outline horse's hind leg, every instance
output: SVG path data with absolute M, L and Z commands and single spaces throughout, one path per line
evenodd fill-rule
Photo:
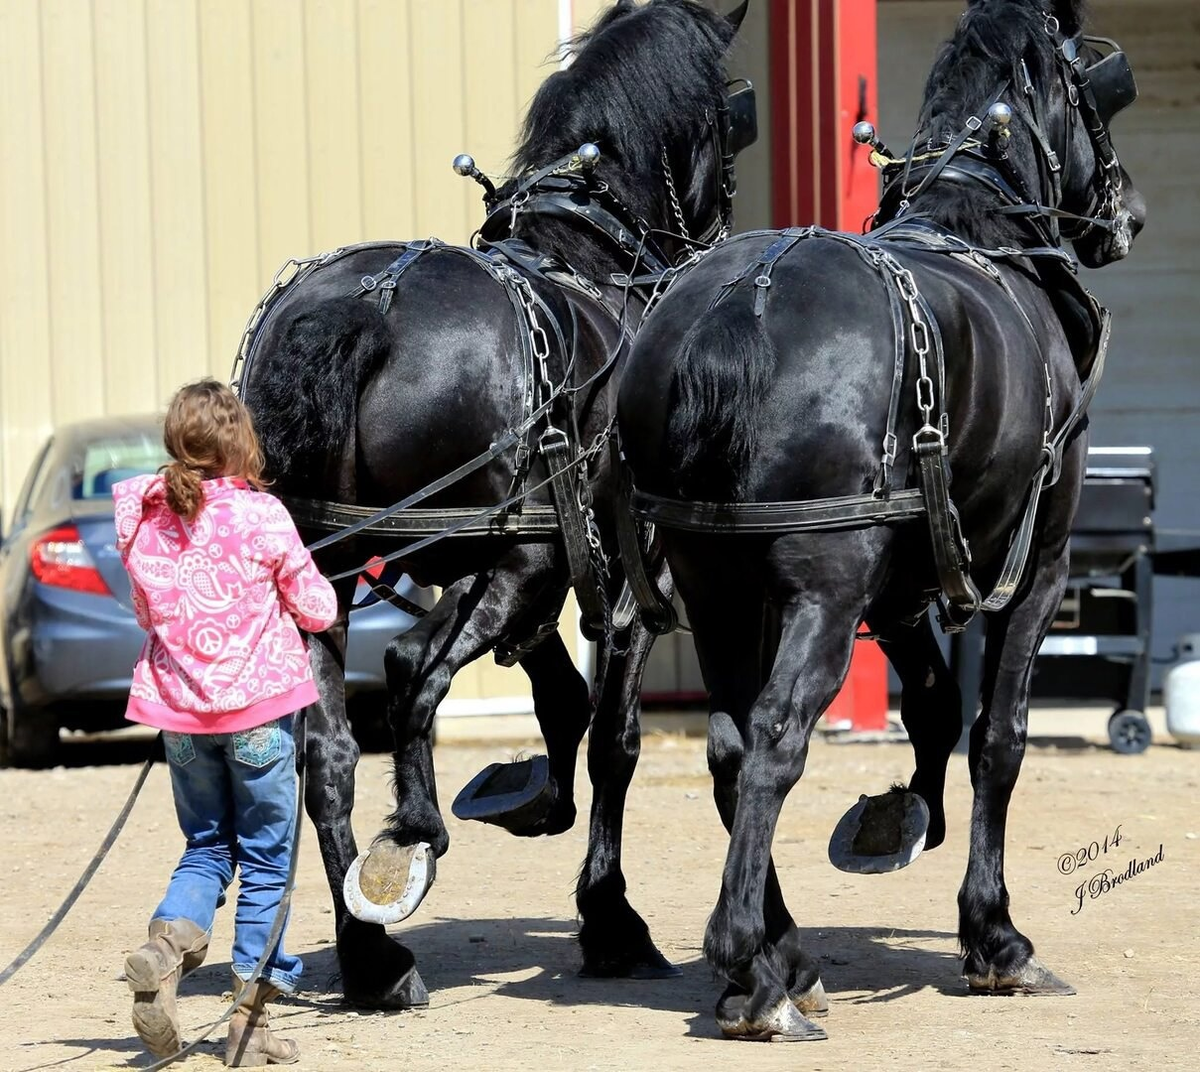
M 915 756 L 915 770 L 908 789 L 922 798 L 928 807 L 929 821 L 924 847 L 928 850 L 939 846 L 945 839 L 944 787 L 948 761 L 962 733 L 961 697 L 958 686 L 941 653 L 928 616 L 922 616 L 915 625 L 887 625 L 880 630 L 880 646 L 901 680 L 901 718 L 913 747 Z
M 350 1003 L 377 1008 L 401 1008 L 428 1004 L 428 995 L 415 969 L 411 952 L 388 936 L 382 925 L 358 921 L 347 911 L 342 895 L 345 874 L 358 853 L 351 822 L 359 750 L 345 713 L 344 673 L 347 624 L 344 615 L 332 629 L 310 637 L 310 658 L 321 699 L 307 711 L 304 737 L 307 772 L 305 806 L 314 826 L 334 905 L 337 950 L 344 996 Z M 350 593 L 339 591 L 344 609 Z
M 386 923 L 399 921 L 414 912 L 435 879 L 436 859 L 447 851 L 450 839 L 438 807 L 432 752 L 432 727 L 437 707 L 448 692 L 454 673 L 492 648 L 526 612 L 542 610 L 541 603 L 555 593 L 547 550 L 516 548 L 492 570 L 467 577 L 446 588 L 436 607 L 414 629 L 393 639 L 385 655 L 389 694 L 389 718 L 394 734 L 395 749 L 393 758 L 396 806 L 379 838 L 352 866 L 345 887 L 351 911 L 359 917 Z
M 588 727 L 591 713 L 591 700 L 587 684 L 575 666 L 559 633 L 555 630 L 519 661 L 531 684 L 535 713 L 547 748 L 549 773 L 554 787 L 554 801 L 548 813 L 538 821 L 526 827 L 516 828 L 509 826 L 510 831 L 521 836 L 555 835 L 570 829 L 575 821 L 574 779 L 579 746 Z M 548 613 L 558 614 L 565 592 L 556 607 Z
M 583 956 L 582 976 L 596 977 L 661 978 L 680 974 L 654 946 L 647 924 L 626 899 L 626 882 L 621 865 L 621 846 L 625 800 L 640 752 L 640 684 L 654 638 L 638 621 L 626 636 L 614 637 L 616 649 L 610 656 L 597 692 L 597 703 L 589 737 L 588 768 L 593 788 L 588 850 L 577 885 L 577 904 L 581 920 L 579 940 Z
M 738 779 L 744 755 L 743 737 L 747 716 L 762 687 L 762 636 L 751 627 L 730 635 L 727 628 L 731 613 L 738 621 L 753 621 L 762 615 L 761 602 L 743 594 L 744 601 L 718 608 L 721 617 L 709 621 L 704 604 L 698 604 L 690 617 L 697 649 L 710 693 L 710 713 L 707 751 L 715 804 L 727 832 L 732 830 L 738 799 Z M 773 859 L 769 859 L 763 898 L 764 946 L 777 959 L 790 1001 L 806 1016 L 825 1016 L 828 1011 L 828 1002 L 819 973 L 819 963 L 802 949 L 801 934 L 784 902 Z M 751 992 L 738 982 L 730 982 L 718 1002 L 717 1017 L 723 1024 L 740 1022 Z
M 737 783 L 737 800 L 720 896 L 708 925 L 704 946 L 706 956 L 715 969 L 747 994 L 736 1020 L 718 1014 L 720 1027 L 728 1035 L 747 1038 L 820 1039 L 826 1034 L 796 1010 L 789 988 L 790 966 L 770 939 L 765 909 L 772 841 L 783 801 L 803 772 L 812 728 L 840 686 L 848 668 L 854 632 L 865 604 L 864 593 L 856 589 L 870 580 L 867 562 L 852 560 L 839 548 L 840 568 L 837 586 L 831 577 L 813 578 L 804 594 L 795 593 L 785 607 L 781 641 L 768 682 L 749 710 L 743 735 L 744 752 Z M 746 628 L 744 622 L 732 621 L 725 632 Z M 821 555 L 804 556 L 807 561 L 821 562 Z
M 1062 479 L 1046 494 L 1042 530 L 1037 536 L 1025 584 L 1005 610 L 989 616 L 985 654 L 981 712 L 971 729 L 969 766 L 974 793 L 968 866 L 959 895 L 959 934 L 967 979 L 972 989 L 1027 994 L 1069 994 L 1075 991 L 1038 962 L 1031 942 L 1013 926 L 1009 913 L 1009 897 L 1004 880 L 1004 845 L 1008 806 L 1026 746 L 1029 686 L 1034 660 L 1060 603 L 1066 585 L 1068 561 L 1067 540 L 1082 477 L 1083 436 L 1069 450 Z

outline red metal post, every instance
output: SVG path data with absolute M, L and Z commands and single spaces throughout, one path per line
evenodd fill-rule
M 828 228 L 858 232 L 878 203 L 878 177 L 868 160 L 868 149 L 853 142 L 851 135 L 853 124 L 863 119 L 877 121 L 877 57 L 876 0 L 770 0 L 770 52 L 772 124 L 773 223 L 778 227 L 815 223 Z M 845 725 L 855 731 L 879 731 L 887 728 L 887 674 L 885 656 L 874 642 L 858 641 L 844 688 L 826 713 L 827 723 Z
M 876 205 L 878 193 L 877 174 L 867 161 L 867 150 L 853 143 L 850 132 L 855 121 L 876 118 L 876 0 L 771 0 L 770 17 L 773 195 L 772 215 L 776 226 L 816 223 L 831 228 L 857 231 Z

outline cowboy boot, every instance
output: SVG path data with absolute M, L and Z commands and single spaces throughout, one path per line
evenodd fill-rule
M 227 1039 L 225 1061 L 226 1067 L 247 1067 L 274 1064 L 292 1064 L 299 1060 L 299 1047 L 293 1040 L 278 1039 L 269 1029 L 269 1014 L 264 1006 L 282 992 L 269 982 L 260 979 L 251 987 L 245 988 L 235 975 L 234 992 L 238 999 L 238 1006 L 231 1019 Z
M 149 924 L 149 941 L 126 958 L 125 971 L 127 982 L 134 995 L 132 1018 L 135 1030 L 149 1051 L 156 1057 L 168 1057 L 178 1052 L 181 1046 L 176 1004 L 176 991 L 179 980 L 203 963 L 208 944 L 208 934 L 189 919 L 170 920 L 156 919 Z

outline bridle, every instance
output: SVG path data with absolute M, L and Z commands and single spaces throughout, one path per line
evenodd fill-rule
M 706 110 L 705 121 L 711 137 L 714 157 L 720 163 L 715 172 L 715 214 L 707 229 L 694 238 L 690 233 L 677 190 L 666 147 L 662 147 L 661 158 L 668 195 L 675 221 L 685 238 L 708 246 L 728 238 L 733 223 L 733 200 L 737 189 L 735 159 L 739 153 L 757 140 L 757 116 L 755 90 L 752 82 L 745 78 L 732 80 L 726 84 L 727 94 L 714 113 Z
M 982 182 L 1002 198 L 1001 214 L 1025 217 L 1044 234 L 1048 245 L 1058 246 L 1062 237 L 1076 242 L 1098 227 L 1119 237 L 1128 232 L 1129 212 L 1122 205 L 1122 171 L 1107 128 L 1113 116 L 1136 99 L 1137 88 L 1125 53 L 1110 39 L 1082 35 L 1064 36 L 1058 18 L 1045 14 L 1043 27 L 1053 42 L 1053 52 L 1068 104 L 1062 157 L 1054 150 L 1039 113 L 1038 100 L 1026 62 L 1020 61 L 1021 83 L 1013 97 L 1022 120 L 1030 132 L 1038 165 L 1040 194 L 1029 190 L 1007 154 L 1008 122 L 1012 112 L 1001 100 L 1014 88 L 1012 78 L 1005 80 L 988 101 L 982 118 L 972 115 L 964 127 L 942 150 L 916 156 L 916 137 L 904 161 L 887 161 L 884 172 L 893 171 L 893 177 L 887 180 L 881 204 L 900 198 L 894 217 L 907 213 L 912 201 L 931 186 L 938 176 Z M 1077 113 L 1092 143 L 1095 161 L 1092 200 L 1085 214 L 1062 209 L 1064 182 L 1069 170 L 1071 136 Z M 1091 65 L 1084 63 L 1082 45 L 1107 45 L 1111 52 Z M 909 187 L 912 176 L 921 175 L 916 185 Z
M 521 177 L 502 198 L 493 188 L 483 197 L 488 215 L 478 234 L 488 244 L 513 234 L 520 214 L 531 213 L 582 221 L 625 255 L 636 259 L 635 269 L 652 274 L 666 272 L 679 259 L 691 259 L 697 247 L 705 247 L 726 237 L 732 228 L 732 202 L 736 189 L 735 157 L 757 137 L 756 105 L 753 85 L 746 79 L 727 82 L 727 92 L 719 106 L 706 112 L 704 119 L 718 166 L 715 170 L 715 213 L 708 227 L 696 237 L 690 233 L 665 144 L 660 155 L 668 203 L 686 249 L 674 259 L 663 248 L 657 236 L 671 233 L 656 229 L 625 204 L 593 171 L 600 155 L 578 150 Z

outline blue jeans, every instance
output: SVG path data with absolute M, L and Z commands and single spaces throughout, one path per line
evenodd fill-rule
M 285 889 L 296 813 L 295 747 L 292 715 L 252 729 L 231 734 L 163 734 L 172 780 L 177 818 L 188 843 L 153 919 L 187 919 L 210 932 L 215 914 L 238 867 L 240 883 L 236 908 L 232 966 L 239 978 L 248 979 L 262 954 Z M 294 991 L 303 968 L 300 958 L 285 953 L 282 934 L 261 975 L 286 993 Z

